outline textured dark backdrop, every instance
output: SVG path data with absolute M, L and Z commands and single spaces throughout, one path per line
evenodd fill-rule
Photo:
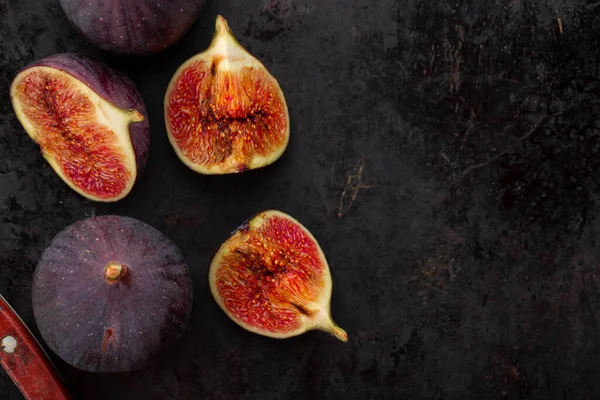
M 40 253 L 60 229 L 91 214 L 128 214 L 158 227 L 178 244 L 188 259 L 195 283 L 195 303 L 192 322 L 180 346 L 157 366 L 139 372 L 109 376 L 79 373 L 55 358 L 56 364 L 76 399 L 418 399 L 592 399 L 600 397 L 600 279 L 599 262 L 600 72 L 600 2 L 577 0 L 376 0 L 231 0 L 209 1 L 198 23 L 182 41 L 161 55 L 143 59 L 108 56 L 89 46 L 68 23 L 56 0 L 0 0 L 0 290 L 37 334 L 30 305 L 31 276 Z M 17 69 L 41 57 L 68 50 L 103 56 L 110 64 L 129 73 L 146 99 L 151 119 L 152 140 L 148 172 L 126 200 L 109 206 L 83 200 L 58 179 L 20 126 L 10 107 L 8 87 Z M 272 167 L 238 176 L 206 177 L 195 174 L 179 162 L 168 143 L 162 119 L 162 100 L 168 81 L 180 63 L 209 45 L 216 13 L 223 13 L 244 46 L 261 59 L 279 80 L 290 106 L 292 139 L 286 155 Z M 207 270 L 213 253 L 233 228 L 252 214 L 266 208 L 278 208 L 298 218 L 317 236 L 330 262 L 334 279 L 333 316 L 351 337 L 347 345 L 319 332 L 279 342 L 245 332 L 222 314 L 208 291 Z M 0 376 L 0 399 L 17 400 L 21 396 L 3 372 Z

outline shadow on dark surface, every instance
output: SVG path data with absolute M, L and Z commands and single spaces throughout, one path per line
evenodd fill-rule
M 76 371 L 56 359 L 57 365 L 76 398 L 95 399 L 270 399 L 401 398 L 444 399 L 487 398 L 527 399 L 548 398 L 591 399 L 597 397 L 600 290 L 598 235 L 599 79 L 600 4 L 580 0 L 446 1 L 402 0 L 301 1 L 210 1 L 200 19 L 183 40 L 160 55 L 138 59 L 106 55 L 90 47 L 66 21 L 57 2 L 44 0 L 27 9 L 14 0 L 0 0 L 0 33 L 4 50 L 0 55 L 0 113 L 0 291 L 36 332 L 31 309 L 30 281 L 38 256 L 56 233 L 69 224 L 90 215 L 112 213 L 134 216 L 160 229 L 179 246 L 190 264 L 195 284 L 195 301 L 191 325 L 178 348 L 152 368 L 128 374 L 98 376 Z M 150 116 L 152 141 L 148 170 L 127 199 L 112 205 L 90 203 L 69 190 L 50 169 L 13 115 L 7 90 L 17 70 L 38 58 L 65 50 L 97 55 L 130 74 L 143 94 Z M 162 113 L 164 91 L 177 66 L 209 44 L 216 14 L 223 14 L 244 47 L 261 59 L 281 84 L 289 106 L 292 126 L 291 145 L 282 159 L 268 168 L 236 176 L 206 177 L 194 173 L 178 161 L 166 137 Z M 212 256 L 231 231 L 251 215 L 269 207 L 292 213 L 315 234 L 328 258 L 334 281 L 332 308 L 334 319 L 349 332 L 350 342 L 345 345 L 324 334 L 312 333 L 280 342 L 242 331 L 221 312 L 209 293 L 207 275 Z M 6 375 L 0 375 L 0 398 L 11 400 L 21 397 Z

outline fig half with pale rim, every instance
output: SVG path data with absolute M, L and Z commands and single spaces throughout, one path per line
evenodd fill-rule
M 289 141 L 289 116 L 285 98 L 277 81 L 260 62 L 238 43 L 223 17 L 218 16 L 213 40 L 207 50 L 190 58 L 177 70 L 168 87 L 165 97 L 165 118 L 168 137 L 178 156 L 190 169 L 203 174 L 226 174 L 264 167 L 276 161 L 284 153 Z
M 231 237 L 223 244 L 213 259 L 209 271 L 209 284 L 214 298 L 224 312 L 236 323 L 247 330 L 264 336 L 283 339 L 299 335 L 310 330 L 320 330 L 331 334 L 343 342 L 348 340 L 347 333 L 332 320 L 330 309 L 332 281 L 327 261 L 316 239 L 305 227 L 292 217 L 280 211 L 268 210 L 258 214 L 235 231 Z
M 93 201 L 112 202 L 122 199 L 128 195 L 147 162 L 149 143 L 149 127 L 147 113 L 143 99 L 131 80 L 122 73 L 111 68 L 102 61 L 82 55 L 66 53 L 47 57 L 27 66 L 17 74 L 12 83 L 10 92 L 12 104 L 17 117 L 28 134 L 40 147 L 43 156 L 63 181 L 79 194 Z

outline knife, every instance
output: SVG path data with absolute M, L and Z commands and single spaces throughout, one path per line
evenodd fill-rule
M 20 390 L 26 400 L 67 400 L 71 399 L 61 378 L 44 350 L 28 328 L 7 301 L 0 294 L 0 364 L 7 372 L 10 377 Z

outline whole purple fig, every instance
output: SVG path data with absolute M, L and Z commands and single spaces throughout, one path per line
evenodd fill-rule
M 67 17 L 90 42 L 100 48 L 115 53 L 139 56 L 157 53 L 177 42 L 190 28 L 197 19 L 204 5 L 204 0 L 59 0 Z
M 193 287 L 190 272 L 183 256 L 174 243 L 158 230 L 138 220 L 125 216 L 106 215 L 81 220 L 67 227 L 56 236 L 42 254 L 35 270 L 32 291 L 34 318 L 44 341 L 63 360 L 76 368 L 92 372 L 124 372 L 143 368 L 155 362 L 179 340 L 188 324 L 192 306 Z

